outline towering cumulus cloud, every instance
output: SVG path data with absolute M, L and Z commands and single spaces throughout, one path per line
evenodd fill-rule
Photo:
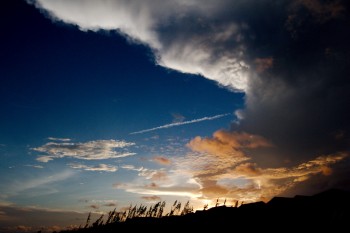
M 214 1 L 198 0 L 106 0 L 102 1 L 86 0 L 55 1 L 45 0 L 27 0 L 54 20 L 76 25 L 82 30 L 117 30 L 136 43 L 143 43 L 151 48 L 158 64 L 181 72 L 199 74 L 231 90 L 245 93 L 245 108 L 238 111 L 239 124 L 232 124 L 230 131 L 246 132 L 258 139 L 264 138 L 268 140 L 271 146 L 259 148 L 250 152 L 251 163 L 236 168 L 240 171 L 245 171 L 251 174 L 268 170 L 268 166 L 292 168 L 313 161 L 321 156 L 338 153 L 348 153 L 350 140 L 349 134 L 350 78 L 350 51 L 348 43 L 350 39 L 349 29 L 350 23 L 349 2 L 344 0 L 282 0 L 278 1 L 268 0 L 218 0 Z M 327 180 L 318 179 L 322 184 L 310 184 L 313 188 L 340 187 L 348 187 L 349 162 L 344 154 L 337 162 L 329 175 Z M 207 153 L 215 153 L 216 146 L 230 146 L 230 142 L 223 142 L 216 133 L 215 137 L 206 139 L 197 138 L 189 144 L 194 151 L 203 150 Z M 233 133 L 233 137 L 249 134 Z M 256 170 L 254 163 L 262 167 Z M 210 181 L 202 181 L 203 186 Z

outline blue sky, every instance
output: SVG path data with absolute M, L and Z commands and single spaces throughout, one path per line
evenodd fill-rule
M 348 36 L 343 33 L 348 24 L 348 4 L 341 0 L 333 4 L 315 0 L 274 2 L 266 0 L 260 3 L 221 0 L 216 3 L 193 1 L 130 2 L 114 1 L 99 2 L 29 0 L 3 3 L 1 9 L 0 101 L 1 106 L 0 123 L 0 230 L 34 230 L 43 225 L 50 229 L 83 223 L 87 212 L 101 213 L 116 208 L 122 209 L 132 203 L 153 203 L 160 200 L 173 201 L 190 201 L 199 209 L 205 204 L 211 205 L 219 198 L 235 201 L 266 201 L 276 195 L 312 194 L 323 189 L 348 187 L 349 115 L 346 110 L 350 100 L 348 92 Z M 26 210 L 31 211 L 33 219 L 22 220 Z

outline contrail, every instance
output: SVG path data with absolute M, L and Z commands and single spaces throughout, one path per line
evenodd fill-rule
M 229 113 L 225 113 L 227 114 L 222 114 L 209 117 L 205 117 L 198 119 L 191 120 L 189 121 L 179 122 L 168 124 L 153 128 L 143 130 L 135 132 L 130 133 L 130 135 L 136 134 L 140 134 L 157 130 L 162 129 L 174 127 L 183 125 L 195 123 L 203 121 L 207 121 L 216 119 L 221 118 L 232 114 Z

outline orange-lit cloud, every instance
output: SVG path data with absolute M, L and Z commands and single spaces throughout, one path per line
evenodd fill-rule
M 142 196 L 141 198 L 147 201 L 158 201 L 162 199 L 158 196 L 152 195 L 154 196 Z
M 322 174 L 326 176 L 328 176 L 332 174 L 333 172 L 332 168 L 328 167 L 329 166 L 325 166 L 321 168 Z
M 201 194 L 203 199 L 214 198 L 219 195 L 246 201 L 251 201 L 268 200 L 274 196 L 278 195 L 300 183 L 305 181 L 317 174 L 329 175 L 333 172 L 330 166 L 344 159 L 348 154 L 342 153 L 321 156 L 293 167 L 263 168 L 256 163 L 250 162 L 244 162 L 252 159 L 246 153 L 246 149 L 255 149 L 261 147 L 270 147 L 273 145 L 260 136 L 246 133 L 230 132 L 220 130 L 215 132 L 212 138 L 205 138 L 195 137 L 188 145 L 188 147 L 199 154 L 189 154 L 182 159 L 178 160 L 176 164 L 179 170 L 184 173 L 191 174 L 196 181 L 201 185 Z
M 156 188 L 159 186 L 155 183 L 153 182 L 149 184 L 146 184 L 145 187 L 147 188 Z
M 235 171 L 240 174 L 250 176 L 255 176 L 260 175 L 262 171 L 260 170 L 262 169 L 258 168 L 256 163 L 243 163 L 236 166 Z
M 265 58 L 256 58 L 254 62 L 255 62 L 257 72 L 259 73 L 263 72 L 268 69 L 270 69 L 273 65 L 274 61 L 272 57 L 269 57 Z
M 99 209 L 99 206 L 94 204 L 93 204 L 89 206 L 90 208 L 95 209 Z
M 170 159 L 167 158 L 162 156 L 155 156 L 154 158 L 153 156 L 153 161 L 161 165 L 170 165 L 171 163 Z
M 151 180 L 156 181 L 163 181 L 168 179 L 168 176 L 166 172 L 162 171 L 155 171 L 155 173 L 154 171 L 150 177 Z
M 117 205 L 117 203 L 111 202 L 109 203 L 107 203 L 103 206 L 110 207 L 116 207 Z
M 114 184 L 115 188 L 122 189 L 128 192 L 149 196 L 184 196 L 199 201 L 209 201 L 214 204 L 217 198 L 227 198 L 230 200 L 238 200 L 246 202 L 261 201 L 266 201 L 291 189 L 302 182 L 304 182 L 316 175 L 332 175 L 332 165 L 345 159 L 349 155 L 346 153 L 341 153 L 319 156 L 315 158 L 293 166 L 270 167 L 262 166 L 248 155 L 255 151 L 257 154 L 261 148 L 275 147 L 271 142 L 258 135 L 254 135 L 244 132 L 232 132 L 221 130 L 214 132 L 213 137 L 207 138 L 196 137 L 186 145 L 192 151 L 183 156 L 174 157 L 166 170 L 164 168 L 156 170 L 142 167 L 138 168 L 131 165 L 123 165 L 122 168 L 137 172 L 138 176 L 132 183 Z
M 220 156 L 225 156 L 242 157 L 245 155 L 238 149 L 246 148 L 250 148 L 252 149 L 260 147 L 270 147 L 273 145 L 262 137 L 257 135 L 254 135 L 243 132 L 242 133 L 236 132 L 232 132 L 221 130 L 219 130 L 214 133 L 212 138 L 202 138 L 198 136 L 192 140 L 186 145 L 192 150 L 198 152 L 204 152 L 209 153 L 213 155 Z
M 212 180 L 204 180 L 202 183 L 202 187 L 200 191 L 204 193 L 208 196 L 213 197 L 221 197 L 225 196 L 229 193 L 229 189 L 220 185 L 218 185 L 216 181 Z

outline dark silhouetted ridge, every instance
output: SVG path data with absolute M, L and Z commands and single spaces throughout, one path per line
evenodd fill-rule
M 206 210 L 201 210 L 181 216 L 166 216 L 159 218 L 147 217 L 137 217 L 128 219 L 124 222 L 112 223 L 84 229 L 78 229 L 73 232 L 117 232 L 121 230 L 142 230 L 147 232 L 152 231 L 184 231 L 188 230 L 201 231 L 206 231 L 209 229 L 226 229 L 232 232 L 240 230 L 244 230 L 248 231 L 255 229 L 272 231 L 277 232 L 302 231 L 309 230 L 313 232 L 316 230 L 328 230 L 332 232 L 341 230 L 345 232 L 349 231 L 350 211 L 350 193 L 346 191 L 332 189 L 312 196 L 302 196 L 298 195 L 293 198 L 281 197 L 276 197 L 270 200 L 268 203 L 260 202 L 246 204 L 236 207 L 219 206 Z

